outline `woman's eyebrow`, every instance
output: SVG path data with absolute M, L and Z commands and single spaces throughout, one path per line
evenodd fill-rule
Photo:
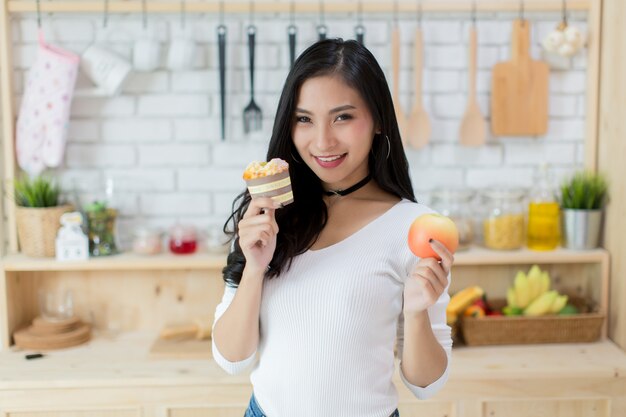
M 331 114 L 339 112 L 346 110 L 356 109 L 356 107 L 352 105 L 348 104 L 347 104 L 335 108 L 330 110 L 328 114 Z M 296 108 L 296 112 L 299 113 L 307 114 L 311 115 L 313 114 L 312 112 L 305 109 L 300 108 Z

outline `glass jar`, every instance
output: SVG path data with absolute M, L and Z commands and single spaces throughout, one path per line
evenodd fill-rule
M 97 206 L 95 202 L 88 208 L 86 212 L 88 224 L 89 250 L 91 256 L 103 256 L 112 255 L 117 253 L 116 234 L 116 227 L 117 209 L 109 208 L 103 205 Z
M 472 203 L 473 195 L 471 191 L 466 189 L 450 189 L 446 190 L 436 190 L 431 193 L 431 207 L 439 213 L 448 217 L 454 222 L 457 227 L 459 234 L 459 245 L 457 250 L 467 250 L 473 242 L 474 238 L 474 222 L 472 218 Z
M 493 190 L 485 190 L 482 194 L 485 211 L 485 215 L 482 221 L 483 225 L 483 243 L 487 248 L 499 250 L 509 250 L 518 249 L 524 246 L 526 233 L 525 226 L 525 195 L 522 190 L 512 189 L 497 189 Z
M 170 229 L 169 244 L 170 251 L 175 254 L 193 254 L 197 249 L 198 242 L 197 233 L 195 227 L 187 225 L 176 224 Z
M 134 230 L 132 247 L 133 253 L 141 255 L 154 255 L 162 252 L 162 234 L 160 230 L 154 228 L 140 227 Z
M 224 232 L 221 226 L 213 226 L 209 227 L 206 239 L 206 243 L 207 249 L 209 253 L 218 254 L 228 254 L 230 246 L 228 236 Z

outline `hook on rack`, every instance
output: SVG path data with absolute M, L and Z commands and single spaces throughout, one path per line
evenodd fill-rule
M 186 23 L 186 0 L 181 0 L 180 4 L 181 8 L 180 13 L 180 25 L 181 29 L 185 29 Z
M 364 42 L 365 28 L 363 24 L 363 18 L 362 1 L 358 0 L 357 5 L 357 25 L 355 26 L 355 30 L 356 40 L 361 44 L 365 43 Z
M 104 0 L 103 22 L 103 28 L 105 28 L 106 29 L 108 24 L 109 10 L 109 0 Z
M 224 24 L 224 1 L 222 0 L 220 0 L 219 5 L 219 22 L 220 26 L 223 26 Z
M 325 23 L 324 8 L 324 1 L 320 0 L 319 5 L 320 5 L 320 9 L 319 13 L 320 17 L 320 22 L 317 27 L 318 36 L 318 40 L 322 40 L 326 39 L 327 35 L 328 29 Z
M 39 29 L 41 29 L 42 26 L 41 19 L 40 0 L 36 0 L 37 18 L 37 24 Z
M 254 0 L 251 0 L 250 3 L 249 9 L 250 15 L 250 24 L 251 26 L 254 22 Z
M 525 13 L 524 0 L 520 0 L 519 16 L 520 20 L 524 21 L 525 19 Z
M 417 3 L 417 9 L 416 7 L 417 13 L 417 22 L 419 26 L 421 26 L 423 18 L 422 0 L 418 0 Z
M 393 5 L 393 21 L 396 26 L 398 23 L 398 0 L 394 0 Z
M 147 28 L 147 0 L 142 0 L 142 21 L 143 29 L 146 30 Z
M 290 24 L 293 26 L 295 22 L 295 0 L 292 0 L 290 3 Z
M 567 9 L 566 0 L 562 0 L 562 20 L 565 25 L 566 27 L 567 25 Z
M 472 0 L 471 20 L 473 26 L 476 26 L 477 14 L 477 2 L 476 0 Z

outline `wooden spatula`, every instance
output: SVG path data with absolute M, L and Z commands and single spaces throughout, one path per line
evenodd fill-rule
M 422 100 L 422 78 L 423 54 L 422 29 L 418 26 L 415 33 L 414 69 L 415 81 L 415 99 L 411 113 L 408 119 L 407 130 L 407 141 L 411 147 L 418 149 L 423 148 L 429 141 L 431 134 L 431 123 L 428 114 L 424 108 Z
M 487 130 L 486 122 L 479 107 L 476 95 L 477 32 L 473 24 L 470 30 L 469 47 L 469 61 L 468 72 L 469 76 L 468 83 L 468 97 L 467 106 L 461 123 L 459 135 L 461 144 L 465 146 L 478 146 L 482 145 L 486 142 Z
M 406 144 L 406 131 L 407 123 L 406 116 L 401 106 L 400 101 L 399 88 L 400 78 L 399 74 L 400 66 L 400 30 L 398 24 L 396 23 L 392 32 L 392 56 L 393 86 L 392 97 L 396 116 L 403 144 Z
M 513 22 L 511 61 L 497 63 L 493 68 L 492 81 L 491 110 L 491 125 L 494 135 L 512 136 L 517 135 L 541 135 L 547 133 L 548 123 L 548 90 L 549 68 L 546 63 L 531 59 L 529 51 L 530 45 L 530 22 L 518 19 Z

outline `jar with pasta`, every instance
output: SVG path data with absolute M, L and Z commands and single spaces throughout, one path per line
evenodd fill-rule
M 522 190 L 510 189 L 495 189 L 483 192 L 483 200 L 486 214 L 483 220 L 483 243 L 487 248 L 499 250 L 508 250 L 519 249 L 525 245 L 526 230 L 525 227 L 525 195 Z

